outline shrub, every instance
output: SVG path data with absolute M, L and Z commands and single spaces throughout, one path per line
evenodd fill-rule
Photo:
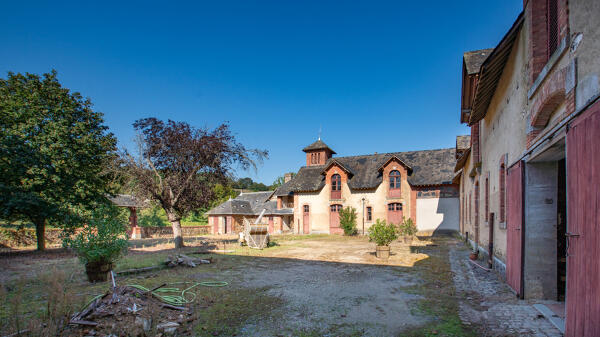
M 114 207 L 101 207 L 94 211 L 88 222 L 79 233 L 71 237 L 66 237 L 63 241 L 63 245 L 74 250 L 83 264 L 92 263 L 109 263 L 113 262 L 126 252 L 128 244 L 125 222 L 119 218 L 119 211 Z
M 416 226 L 411 218 L 405 219 L 407 218 L 403 218 L 403 222 L 400 226 L 400 231 L 402 235 L 409 236 L 413 236 L 417 234 L 418 230 Z
M 398 232 L 396 226 L 392 223 L 387 224 L 385 220 L 377 219 L 375 224 L 372 225 L 369 229 L 369 241 L 374 242 L 379 246 L 387 246 L 393 241 L 398 238 Z
M 356 209 L 349 206 L 344 208 L 340 209 L 339 213 L 340 221 L 340 225 L 343 230 L 345 235 L 356 235 L 358 231 L 357 230 L 357 222 L 356 224 L 357 218 Z

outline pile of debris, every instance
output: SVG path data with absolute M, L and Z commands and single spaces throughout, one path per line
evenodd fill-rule
M 148 291 L 144 291 L 130 286 L 118 286 L 113 288 L 112 292 L 108 292 L 90 302 L 85 309 L 73 315 L 70 321 L 71 329 L 83 330 L 84 334 L 90 336 L 108 336 L 125 330 L 129 336 L 144 336 L 150 333 L 168 335 L 176 333 L 178 327 L 183 324 L 192 320 L 191 316 L 192 312 L 188 308 L 166 304 L 153 296 L 152 292 L 166 284 L 164 284 Z
M 187 256 L 183 254 L 178 254 L 174 256 L 168 256 L 165 264 L 170 268 L 178 266 L 195 267 L 199 264 L 208 264 L 212 263 L 212 257 L 205 259 L 194 259 Z

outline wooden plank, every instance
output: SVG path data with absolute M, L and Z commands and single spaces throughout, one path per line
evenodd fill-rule
M 516 292 L 519 297 L 523 296 L 522 283 L 522 237 L 523 233 L 522 229 L 523 221 L 523 172 L 524 166 L 522 162 L 518 162 L 508 170 L 507 179 L 507 227 L 507 264 L 506 268 L 507 282 L 512 289 Z

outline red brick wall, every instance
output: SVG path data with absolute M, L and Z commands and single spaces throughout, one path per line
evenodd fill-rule
M 472 125 L 471 128 L 471 154 L 474 163 L 478 163 L 481 161 L 480 154 L 480 144 L 479 140 L 480 130 L 480 122 L 476 122 L 478 123 Z
M 331 158 L 331 154 L 332 155 L 330 151 L 323 149 L 325 150 L 311 151 L 307 152 L 306 155 L 306 166 L 324 165 L 326 163 L 327 159 Z

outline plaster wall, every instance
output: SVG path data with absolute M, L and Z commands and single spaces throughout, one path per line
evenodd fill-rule
M 418 222 L 417 229 L 421 232 L 433 233 L 437 231 L 459 231 L 459 198 L 418 198 L 416 210 Z
M 569 1 L 569 18 L 572 46 L 577 45 L 576 49 L 571 48 L 570 54 L 577 59 L 576 109 L 580 109 L 591 99 L 600 95 L 600 25 L 598 25 L 598 18 L 600 18 L 600 1 L 594 0 L 581 0 L 579 1 Z

